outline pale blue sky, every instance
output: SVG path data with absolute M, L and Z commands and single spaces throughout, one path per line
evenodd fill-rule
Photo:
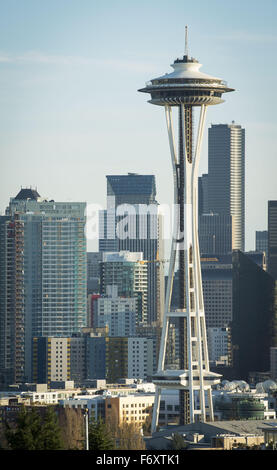
M 202 71 L 225 79 L 237 91 L 226 96 L 226 103 L 209 108 L 201 160 L 201 173 L 207 169 L 207 128 L 212 123 L 229 123 L 234 120 L 246 129 L 246 233 L 247 249 L 253 249 L 255 230 L 267 229 L 267 200 L 277 199 L 276 124 L 276 87 L 277 0 L 190 1 L 182 0 L 117 1 L 73 0 L 0 0 L 0 156 L 1 160 L 0 189 L 0 212 L 4 212 L 10 197 L 16 195 L 21 186 L 36 186 L 41 195 L 61 201 L 75 200 L 105 205 L 106 174 L 121 174 L 129 171 L 156 175 L 159 203 L 171 203 L 172 185 L 169 151 L 163 109 L 147 104 L 147 96 L 136 91 L 148 80 L 170 71 L 170 64 L 184 52 L 185 25 L 189 26 L 189 52 L 203 64 Z

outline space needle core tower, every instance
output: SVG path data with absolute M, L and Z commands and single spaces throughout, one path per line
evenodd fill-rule
M 204 308 L 198 234 L 198 170 L 207 106 L 222 103 L 222 93 L 234 91 L 221 79 L 200 72 L 201 64 L 195 59 L 189 56 L 187 44 L 187 27 L 186 38 L 185 55 L 181 58 L 176 59 L 172 65 L 174 71 L 147 82 L 145 87 L 137 91 L 151 94 L 150 103 L 164 107 L 168 134 L 173 174 L 175 210 L 164 314 L 158 365 L 158 370 L 153 377 L 156 390 L 152 421 L 152 433 L 157 429 L 161 394 L 162 389 L 179 390 L 179 403 L 180 425 L 201 421 L 213 421 L 212 386 L 220 382 L 221 376 L 209 370 L 209 365 Z M 179 370 L 171 369 L 165 370 L 166 347 L 170 318 L 179 324 Z M 179 270 L 179 302 L 178 309 L 171 311 L 171 298 L 175 268 Z M 173 124 L 173 108 L 177 108 L 176 130 Z M 197 111 L 198 128 L 195 136 L 194 133 Z M 175 139 L 177 129 L 178 148 L 176 148 Z

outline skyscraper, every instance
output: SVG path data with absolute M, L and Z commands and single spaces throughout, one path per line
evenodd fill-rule
M 134 173 L 129 173 L 126 175 L 107 175 L 107 209 L 100 214 L 100 229 L 102 233 L 99 238 L 99 251 L 118 251 L 143 252 L 143 259 L 148 261 L 147 265 L 148 277 L 148 305 L 147 322 L 150 324 L 156 323 L 161 323 L 163 314 L 164 282 L 163 263 L 156 260 L 164 257 L 162 234 L 162 217 L 158 212 L 158 204 L 156 200 L 156 184 L 154 175 L 141 175 Z
M 107 197 L 114 197 L 114 205 L 116 207 L 122 204 L 129 204 L 133 205 L 140 204 L 157 204 L 156 197 L 156 184 L 154 175 L 140 175 L 136 173 L 129 173 L 126 175 L 111 175 L 107 176 Z
M 7 366 L 11 371 L 9 379 L 13 382 L 31 379 L 32 337 L 68 337 L 77 332 L 86 325 L 87 313 L 86 259 L 85 218 L 85 203 L 71 202 L 70 203 L 49 201 L 40 197 L 36 190 L 22 189 L 17 196 L 11 199 L 5 216 L 0 217 L 1 234 L 0 239 L 0 255 L 1 287 L 0 320 L 3 326 L 0 348 L 1 352 L 1 360 L 0 369 L 4 372 Z
M 268 201 L 268 271 L 274 279 L 277 279 L 277 201 Z
M 232 249 L 245 250 L 245 130 L 239 125 L 232 122 L 232 124 L 212 124 L 208 131 L 208 205 L 209 211 L 219 215 L 232 216 Z
M 0 321 L 0 384 L 5 387 L 11 383 L 22 382 L 24 378 L 24 337 L 25 331 L 24 304 L 24 279 L 23 275 L 24 267 L 22 254 L 23 250 L 24 230 L 24 225 L 17 215 L 13 218 L 6 216 L 0 216 Z M 38 287 L 34 284 L 34 290 Z

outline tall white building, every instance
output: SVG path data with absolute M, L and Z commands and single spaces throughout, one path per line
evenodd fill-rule
M 149 376 L 153 375 L 154 344 L 153 339 L 149 338 L 139 337 L 132 337 L 128 339 L 128 378 L 136 378 L 145 379 Z
M 245 130 L 239 125 L 232 122 L 232 124 L 212 124 L 208 131 L 208 207 L 211 212 L 223 215 L 232 216 L 232 249 L 245 250 Z
M 108 332 L 109 336 L 134 336 L 135 334 L 137 303 L 137 298 L 124 298 L 118 296 L 118 290 L 117 286 L 107 286 L 107 296 L 102 296 L 95 300 L 94 327 L 101 328 L 108 326 Z

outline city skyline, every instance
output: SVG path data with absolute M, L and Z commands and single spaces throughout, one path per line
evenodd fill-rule
M 274 67 L 273 59 L 276 40 L 276 2 L 268 0 L 262 7 L 257 1 L 233 2 L 231 6 L 215 0 L 210 4 L 198 2 L 197 6 L 179 1 L 160 1 L 158 13 L 154 1 L 147 5 L 147 14 L 143 6 L 144 2 L 129 4 L 125 1 L 98 5 L 86 0 L 80 5 L 73 1 L 39 3 L 31 1 L 18 4 L 14 1 L 3 3 L 0 24 L 0 94 L 1 112 L 0 149 L 2 160 L 0 211 L 3 215 L 10 198 L 15 196 L 21 187 L 37 187 L 41 195 L 57 201 L 81 201 L 105 205 L 106 175 L 132 172 L 155 175 L 157 183 L 157 198 L 161 204 L 171 202 L 170 165 L 167 156 L 168 149 L 163 124 L 163 113 L 158 117 L 154 109 L 145 113 L 145 103 L 137 91 L 141 83 L 163 71 L 169 73 L 168 59 L 183 55 L 185 43 L 185 24 L 189 25 L 189 53 L 205 65 L 205 70 L 219 76 L 226 76 L 236 89 L 232 101 L 218 110 L 210 112 L 205 132 L 199 176 L 207 170 L 207 131 L 211 124 L 236 122 L 246 129 L 246 250 L 255 248 L 255 230 L 267 230 L 267 201 L 276 199 L 274 176 L 277 170 L 274 155 L 274 133 L 275 123 L 273 87 Z M 171 13 L 175 15 L 174 23 L 167 24 Z M 97 241 L 87 249 L 96 251 Z M 262 99 L 257 101 L 257 94 L 262 92 Z

